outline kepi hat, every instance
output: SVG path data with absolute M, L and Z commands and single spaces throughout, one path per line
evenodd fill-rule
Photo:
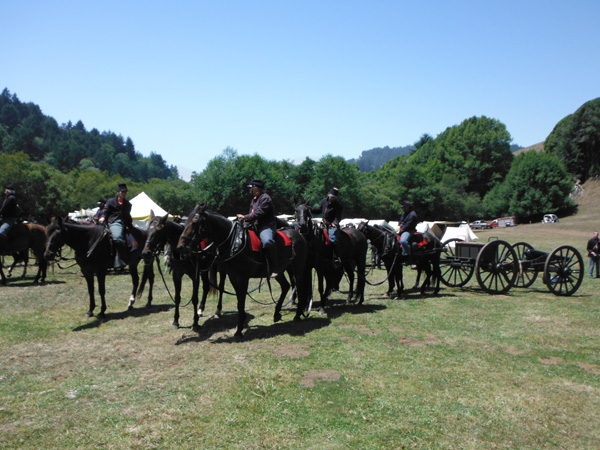
M 335 198 L 337 198 L 339 194 L 339 189 L 334 187 L 329 191 L 328 196 Z
M 117 191 L 119 192 L 124 191 L 128 191 L 127 185 L 124 183 L 122 183 L 118 185 L 118 187 Z
M 265 184 L 263 180 L 257 179 L 253 179 L 249 184 L 247 187 L 250 188 L 254 186 L 258 187 L 260 189 L 264 189 Z

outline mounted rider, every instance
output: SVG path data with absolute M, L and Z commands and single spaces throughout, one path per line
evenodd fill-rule
M 16 192 L 15 188 L 10 184 L 7 184 L 4 191 L 6 197 L 0 209 L 0 216 L 1 220 L 0 231 L 0 249 L 7 249 L 10 247 L 9 243 L 8 234 L 10 230 L 17 221 L 20 211 L 15 194 Z
M 399 227 L 400 241 L 402 248 L 402 254 L 406 260 L 405 264 L 410 262 L 411 253 L 410 238 L 414 235 L 418 221 L 417 215 L 413 208 L 411 201 L 403 201 L 402 207 L 404 212 L 399 221 Z
M 104 216 L 108 222 L 108 226 L 110 231 L 117 251 L 115 257 L 115 267 L 121 267 L 125 265 L 122 259 L 127 252 L 126 239 L 126 230 L 132 228 L 132 219 L 131 214 L 132 204 L 126 199 L 128 191 L 126 183 L 118 184 L 117 195 L 106 202 L 104 212 Z
M 237 218 L 249 223 L 255 223 L 266 257 L 268 266 L 268 271 L 271 272 L 271 277 L 277 277 L 278 261 L 277 250 L 275 240 L 275 235 L 277 228 L 277 224 L 272 200 L 270 196 L 264 192 L 265 184 L 263 180 L 257 179 L 253 179 L 247 187 L 251 190 L 252 198 L 250 205 L 249 213 L 245 215 L 241 214 L 237 214 Z
M 96 225 L 102 225 L 104 218 L 105 209 L 106 201 L 102 198 L 97 202 L 98 208 L 96 212 L 92 218 L 92 223 Z
M 329 239 L 333 247 L 335 254 L 336 244 L 339 240 L 340 226 L 340 221 L 342 220 L 343 206 L 339 199 L 339 188 L 333 187 L 329 192 L 326 198 L 323 199 L 320 206 L 312 209 L 313 214 L 321 213 L 322 215 L 324 225 L 328 231 Z

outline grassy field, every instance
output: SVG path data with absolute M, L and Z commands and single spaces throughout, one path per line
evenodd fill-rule
M 34 286 L 29 277 L 0 287 L 0 448 L 5 449 L 448 449 L 600 449 L 600 281 L 586 278 L 575 296 L 564 298 L 553 296 L 539 280 L 530 288 L 498 296 L 486 295 L 473 280 L 463 289 L 443 288 L 439 296 L 422 298 L 412 290 L 401 301 L 384 298 L 385 286 L 368 287 L 364 306 L 344 305 L 344 294 L 335 294 L 326 316 L 315 313 L 300 323 L 292 323 L 293 311 L 287 308 L 281 323 L 272 324 L 273 306 L 248 301 L 249 325 L 244 342 L 232 341 L 236 321 L 235 300 L 226 295 L 223 318 L 201 318 L 202 332 L 191 332 L 192 307 L 183 307 L 181 323 L 189 328 L 172 329 L 173 305 L 158 277 L 153 308 L 144 308 L 144 298 L 131 313 L 126 311 L 129 286 L 128 276 L 111 276 L 108 281 L 108 320 L 87 319 L 87 287 L 75 268 L 64 270 L 54 268 L 46 285 Z M 482 241 L 495 236 L 513 243 L 525 241 L 547 252 L 564 243 L 577 246 L 585 257 L 585 242 L 600 225 L 594 204 L 598 191 L 596 185 L 586 187 L 579 213 L 556 224 L 529 224 L 502 230 L 488 230 L 477 233 Z M 413 284 L 415 272 L 406 270 L 407 287 Z M 255 297 L 262 303 L 269 303 L 270 295 L 264 292 Z M 370 280 L 383 279 L 383 270 L 370 274 Z M 209 299 L 208 311 L 213 313 L 216 301 Z M 189 298 L 189 281 L 184 298 Z

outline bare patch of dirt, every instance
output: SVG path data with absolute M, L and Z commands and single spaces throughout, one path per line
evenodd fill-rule
M 425 337 L 421 340 L 416 338 L 401 337 L 398 342 L 400 345 L 404 345 L 412 347 L 420 347 L 428 345 L 432 345 L 439 344 L 440 342 L 435 335 L 431 334 L 432 333 L 427 333 Z
M 315 388 L 315 381 L 321 381 L 334 382 L 340 380 L 340 375 L 338 371 L 331 369 L 327 370 L 320 370 L 322 371 L 315 370 L 305 373 L 303 378 L 300 383 L 300 386 L 306 388 Z
M 556 365 L 561 364 L 566 362 L 563 358 L 557 357 L 552 357 L 548 358 L 543 358 L 545 359 L 540 358 L 539 360 L 542 364 L 549 365 Z
M 599 366 L 594 364 L 584 363 L 579 362 L 581 363 L 577 363 L 578 366 L 585 371 L 591 373 L 595 374 L 599 374 L 600 373 Z
M 504 350 L 508 353 L 512 355 L 521 355 L 527 352 L 523 351 L 525 350 L 521 350 L 514 346 L 508 345 L 506 346 L 504 346 Z

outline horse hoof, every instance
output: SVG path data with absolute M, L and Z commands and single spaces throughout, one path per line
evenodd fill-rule
M 217 310 L 215 313 L 215 317 L 220 318 L 222 317 L 222 310 Z
M 130 311 L 130 312 L 134 310 L 134 308 L 132 304 L 128 305 L 128 311 Z
M 300 315 L 295 315 L 293 321 L 296 322 L 300 322 L 302 319 Z
M 179 328 L 179 323 L 174 322 L 172 325 L 173 330 L 178 330 Z
M 244 340 L 244 336 L 242 332 L 239 331 L 234 334 L 234 341 L 239 342 L 243 341 Z
M 278 313 L 278 312 L 274 314 L 274 321 L 275 323 L 279 322 L 282 318 L 282 317 L 281 313 Z
M 94 313 L 90 311 L 89 310 L 86 314 L 86 318 L 90 318 L 94 316 Z
M 151 308 L 152 306 L 151 302 L 147 302 L 145 306 L 145 308 Z

